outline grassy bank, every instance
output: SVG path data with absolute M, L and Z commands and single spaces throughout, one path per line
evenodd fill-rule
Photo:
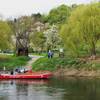
M 56 57 L 51 59 L 46 58 L 48 57 L 44 57 L 39 59 L 31 66 L 33 66 L 33 70 L 37 71 L 42 70 L 55 71 L 60 68 L 64 68 L 62 69 L 67 68 L 71 68 L 81 70 L 79 69 L 92 70 L 96 70 L 100 69 L 100 61 L 98 60 L 94 60 L 88 61 L 90 60 L 85 60 L 77 58 L 60 58 Z
M 25 56 L 18 57 L 10 55 L 0 55 L 0 70 L 2 70 L 5 65 L 6 69 L 6 70 L 10 70 L 17 66 L 21 66 L 25 65 L 30 58 L 28 57 L 23 57 Z

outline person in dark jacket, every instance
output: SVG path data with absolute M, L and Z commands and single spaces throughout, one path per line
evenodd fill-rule
M 11 74 L 12 76 L 14 73 L 12 69 Z
M 53 57 L 53 53 L 50 49 L 48 52 L 48 58 L 52 58 Z

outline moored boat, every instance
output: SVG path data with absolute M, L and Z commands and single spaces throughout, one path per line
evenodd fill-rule
M 0 79 L 46 79 L 51 78 L 52 74 L 50 73 L 38 73 L 34 72 L 36 73 L 24 73 L 12 75 L 10 74 L 2 74 L 0 75 Z

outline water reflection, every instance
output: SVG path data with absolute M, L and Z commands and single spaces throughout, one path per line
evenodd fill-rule
M 100 79 L 92 79 L 76 78 L 58 78 L 60 79 L 54 78 L 56 79 L 44 80 L 0 80 L 0 100 L 100 100 Z
M 62 88 L 64 89 L 64 93 L 62 97 L 64 97 L 60 100 L 100 100 L 100 79 L 97 79 L 93 78 L 91 79 L 87 78 L 89 79 L 85 78 L 87 79 L 83 78 L 62 78 L 60 79 L 56 81 L 56 79 L 54 83 L 54 81 L 50 83 L 53 87 L 54 88 Z M 57 81 L 58 81 L 60 82 L 57 83 Z
M 56 95 L 52 96 L 54 95 L 48 95 L 49 86 L 48 83 L 49 85 L 49 80 L 4 80 L 2 81 L 1 79 L 0 84 L 0 100 L 13 100 L 11 99 L 16 100 L 34 100 L 32 99 L 39 100 L 60 100 L 55 98 L 58 98 L 54 96 Z M 52 89 L 51 86 L 50 89 Z M 57 93 L 57 90 L 56 91 Z

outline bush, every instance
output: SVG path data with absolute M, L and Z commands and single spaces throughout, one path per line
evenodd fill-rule
M 24 66 L 30 58 L 25 56 L 15 57 L 17 56 L 5 55 L 0 55 L 0 70 L 3 70 L 4 65 L 6 68 L 6 70 L 10 70 L 16 67 L 17 66 Z

